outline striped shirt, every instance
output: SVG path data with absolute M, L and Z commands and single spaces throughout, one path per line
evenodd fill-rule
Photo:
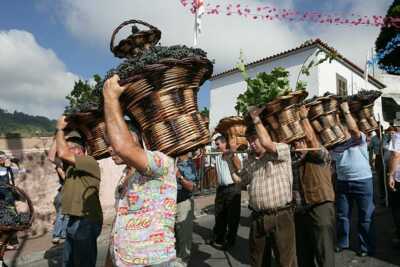
M 244 161 L 241 173 L 242 182 L 245 184 L 250 184 L 249 189 L 249 204 L 252 209 L 259 211 L 283 207 L 292 201 L 292 191 L 293 181 L 291 161 L 290 150 L 289 145 L 281 143 L 276 143 L 277 153 L 275 154 L 265 153 L 262 157 L 258 159 L 253 155 L 249 155 L 248 159 Z

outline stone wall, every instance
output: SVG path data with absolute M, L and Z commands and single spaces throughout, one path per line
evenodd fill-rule
M 20 166 L 23 170 L 16 178 L 16 185 L 20 188 L 25 191 L 32 201 L 35 211 L 35 220 L 31 230 L 32 236 L 40 236 L 52 230 L 55 214 L 55 210 L 53 205 L 53 201 L 59 187 L 58 178 L 53 165 L 47 160 L 46 153 L 51 142 L 47 140 L 43 142 L 41 138 L 35 139 L 27 140 L 0 140 L 0 150 L 4 151 L 9 155 L 15 158 L 19 158 Z M 115 201 L 114 196 L 115 187 L 118 182 L 123 170 L 124 166 L 116 166 L 110 158 L 98 161 L 101 169 L 102 178 L 100 188 L 100 198 L 104 214 L 105 222 L 110 222 L 114 214 L 114 205 Z M 13 147 L 6 146 L 11 143 Z

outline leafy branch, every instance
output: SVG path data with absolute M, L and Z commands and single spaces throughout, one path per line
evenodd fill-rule
M 289 79 L 288 80 L 289 73 L 287 70 L 281 67 L 274 68 L 270 73 L 262 72 L 257 74 L 255 78 L 250 78 L 245 65 L 243 57 L 243 52 L 241 51 L 237 67 L 241 73 L 247 85 L 246 91 L 238 96 L 235 108 L 239 114 L 244 114 L 248 112 L 248 107 L 253 106 L 261 106 L 271 101 L 280 96 L 288 94 L 290 92 Z

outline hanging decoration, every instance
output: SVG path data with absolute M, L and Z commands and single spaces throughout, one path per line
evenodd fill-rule
M 208 4 L 204 6 L 206 15 L 225 15 L 229 16 L 236 15 L 256 20 L 270 21 L 279 20 L 293 22 L 311 22 L 320 24 L 358 26 L 360 25 L 376 27 L 389 27 L 400 28 L 400 17 L 386 17 L 379 15 L 361 16 L 363 15 L 352 14 L 349 16 L 341 16 L 337 14 L 329 14 L 316 11 L 303 11 L 305 12 L 287 9 L 281 9 L 268 5 L 264 5 L 255 7 L 251 7 L 247 5 L 237 4 L 218 4 L 214 5 Z M 191 12 L 195 15 L 197 8 L 196 0 L 179 0 L 184 7 L 190 7 Z
M 204 0 L 194 0 L 194 6 L 193 6 L 195 14 L 194 36 L 194 46 L 196 46 L 198 41 L 198 37 L 202 32 L 201 23 L 202 17 L 204 14 L 205 13 Z

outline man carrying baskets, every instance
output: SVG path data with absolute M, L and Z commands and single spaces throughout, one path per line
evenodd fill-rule
M 292 196 L 292 187 L 293 181 L 290 150 L 288 143 L 273 143 L 259 116 L 263 109 L 253 109 L 249 112 L 254 125 L 248 126 L 246 133 L 247 138 L 253 151 L 243 163 L 243 170 L 239 173 L 243 184 L 249 184 L 249 207 L 252 211 L 249 241 L 250 243 L 250 263 L 252 267 L 270 266 L 271 262 L 271 250 L 273 249 L 279 267 L 293 267 L 297 266 L 295 239 L 295 229 L 293 213 Z
M 296 231 L 297 255 L 299 267 L 331 267 L 335 266 L 334 248 L 335 248 L 335 209 L 334 204 L 335 196 L 332 182 L 331 165 L 331 158 L 327 149 L 320 144 L 307 118 L 308 111 L 304 105 L 300 109 L 301 122 L 306 134 L 306 139 L 298 140 L 294 142 L 294 146 L 298 151 L 294 152 L 293 163 L 293 169 L 294 189 L 296 197 L 296 210 L 295 217 Z M 306 151 L 307 144 L 313 148 L 319 148 L 319 150 L 311 151 Z
M 371 167 L 369 163 L 368 145 L 366 139 L 366 135 L 360 131 L 356 123 L 349 110 L 348 102 L 344 102 L 340 105 L 351 138 L 344 143 L 334 146 L 331 152 L 333 160 L 335 164 L 337 176 L 336 190 L 337 220 L 337 253 L 345 249 L 349 248 L 349 237 L 351 221 L 353 201 L 355 201 L 358 209 L 358 237 L 359 243 L 358 256 L 364 256 L 373 253 L 372 230 L 371 226 L 373 214 L 375 207 L 373 201 L 373 184 Z
M 119 97 L 125 89 L 118 84 L 119 78 L 117 74 L 106 81 L 103 88 L 105 120 L 107 135 L 114 153 L 120 157 L 128 166 L 135 169 L 133 173 L 127 180 L 127 189 L 124 195 L 118 202 L 117 215 L 112 234 L 112 244 L 110 249 L 115 265 L 120 267 L 137 266 L 152 266 L 163 267 L 171 266 L 176 258 L 174 229 L 176 210 L 177 187 L 176 176 L 176 167 L 172 158 L 160 152 L 144 150 L 139 143 L 134 140 L 127 127 L 119 101 Z
M 86 154 L 85 144 L 82 138 L 77 136 L 66 137 L 64 132 L 67 127 L 68 123 L 64 115 L 57 121 L 56 136 L 56 144 L 57 156 L 62 160 L 66 162 L 69 166 L 66 170 L 66 175 L 64 185 L 62 189 L 62 195 L 61 204 L 62 214 L 69 216 L 66 239 L 64 244 L 63 259 L 63 266 L 68 267 L 80 266 L 85 267 L 93 267 L 96 265 L 97 253 L 97 239 L 100 234 L 102 227 L 103 216 L 99 198 L 100 174 L 100 169 L 96 160 L 92 157 Z

